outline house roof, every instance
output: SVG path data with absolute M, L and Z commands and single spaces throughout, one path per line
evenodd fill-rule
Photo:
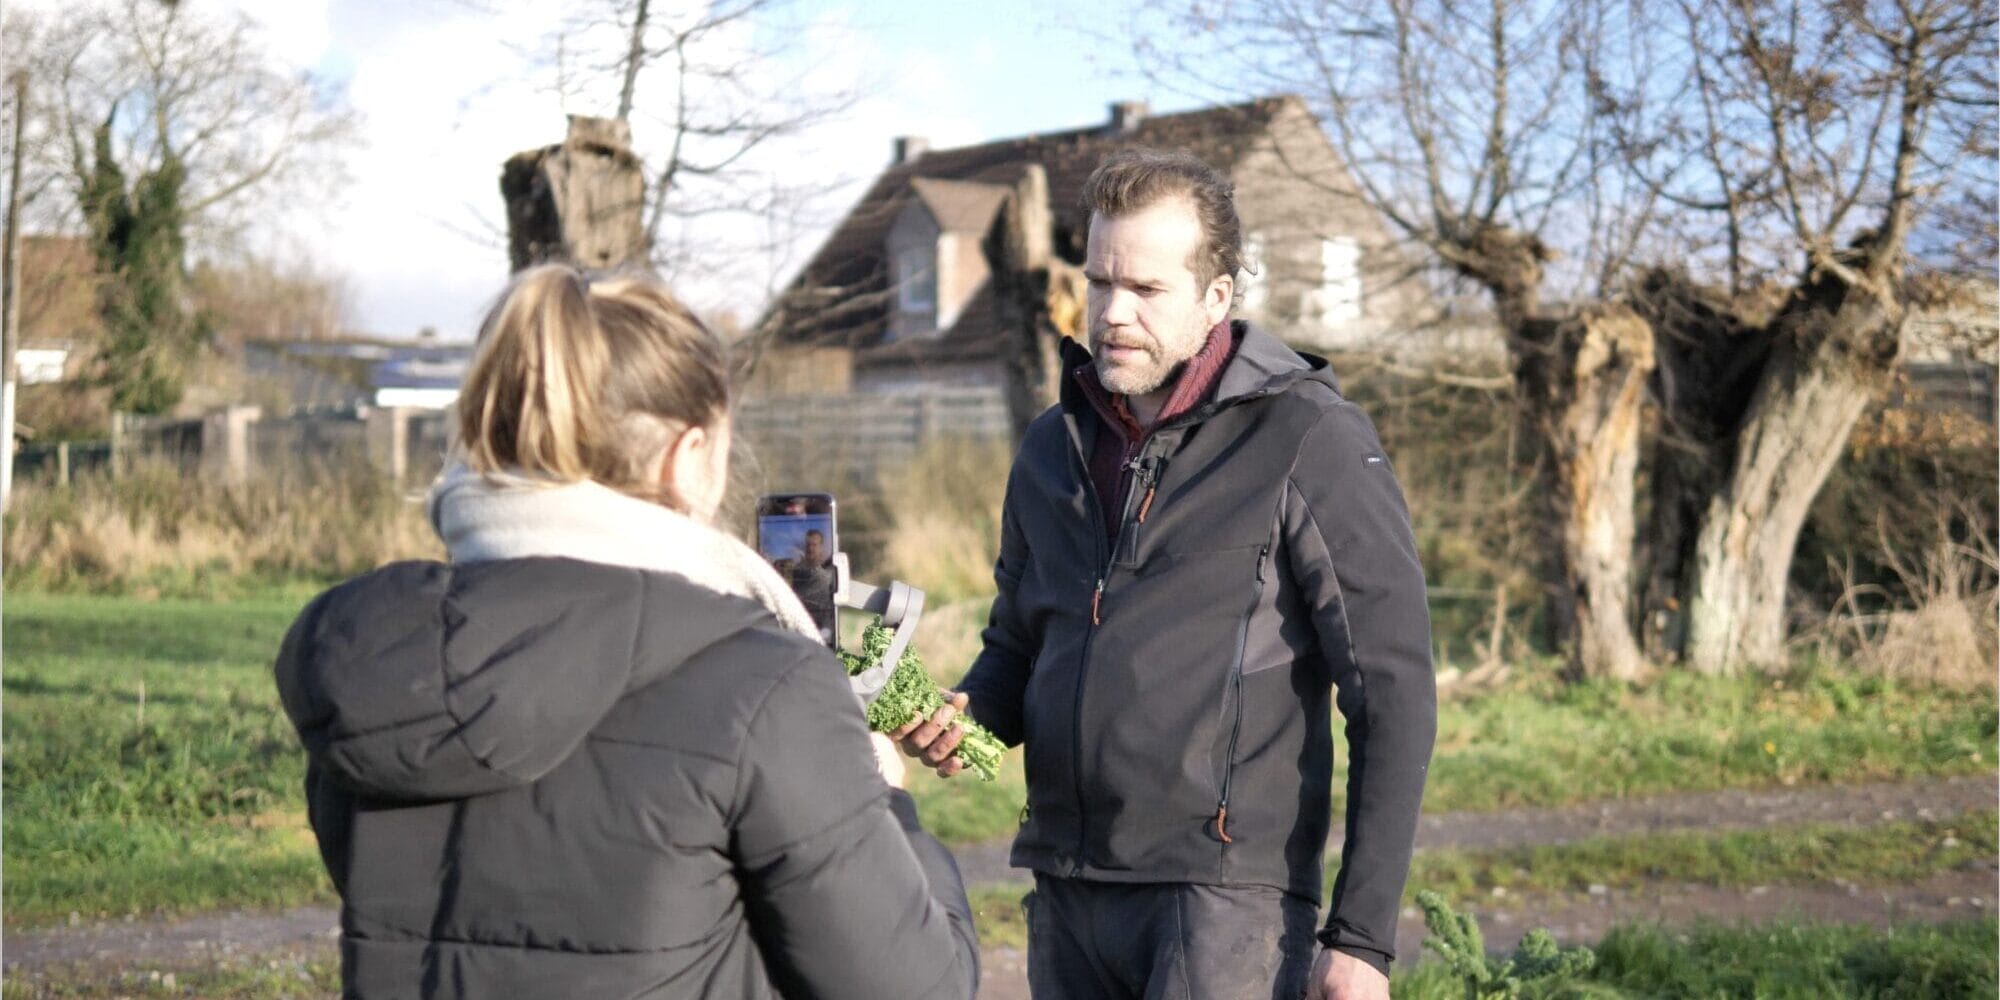
M 778 335 L 786 342 L 863 347 L 877 343 L 887 325 L 886 269 L 883 258 L 886 237 L 897 215 L 912 197 L 922 199 L 943 226 L 979 219 L 971 228 L 984 231 L 1005 192 L 1020 178 L 1024 166 L 1036 162 L 1045 172 L 1055 224 L 1055 249 L 1067 259 L 1081 260 L 1088 226 L 1079 202 L 1088 175 L 1108 153 L 1135 146 L 1186 150 L 1227 172 L 1268 133 L 1274 120 L 1287 109 L 1304 109 L 1296 96 L 1281 96 L 1188 112 L 1144 117 L 1127 128 L 1108 123 L 929 152 L 885 170 L 790 285 L 779 306 L 794 314 L 783 318 Z M 976 302 L 969 305 L 953 329 L 975 339 L 987 332 Z M 879 350 L 950 350 L 950 332 L 930 347 L 885 345 Z
M 1009 187 L 998 184 L 958 181 L 919 176 L 911 179 L 910 185 L 916 196 L 928 209 L 942 230 L 949 232 L 972 232 L 984 234 L 1009 192 Z

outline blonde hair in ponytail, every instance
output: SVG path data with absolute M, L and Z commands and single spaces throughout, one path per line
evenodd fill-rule
M 521 272 L 487 315 L 457 405 L 459 440 L 465 462 L 478 472 L 517 471 L 555 484 L 589 480 L 642 498 L 684 506 L 654 483 L 651 465 L 680 432 L 692 427 L 713 427 L 727 416 L 731 400 L 727 367 L 720 341 L 656 279 L 621 274 L 592 282 L 571 266 L 550 263 Z

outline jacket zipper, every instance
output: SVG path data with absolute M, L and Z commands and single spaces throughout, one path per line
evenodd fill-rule
M 1265 561 L 1272 549 L 1268 541 L 1259 551 L 1253 596 L 1240 633 L 1235 668 L 1232 679 L 1234 694 L 1234 716 L 1214 823 L 1218 839 L 1226 845 L 1234 842 L 1226 830 L 1227 810 L 1233 776 L 1234 761 L 1243 720 L 1244 704 L 1244 685 L 1243 674 L 1250 621 L 1260 603 L 1266 580 Z
M 1082 711 L 1085 676 L 1088 668 L 1091 648 L 1097 627 L 1101 624 L 1101 598 L 1106 583 L 1102 569 L 1095 582 L 1091 601 L 1090 620 L 1080 652 L 1076 675 L 1072 709 L 1072 745 L 1071 760 L 1072 782 L 1076 813 L 1076 846 L 1069 870 L 1072 877 L 1081 875 L 1084 869 L 1087 823 L 1081 770 L 1082 754 Z M 1111 557 L 1105 538 L 1105 526 L 1094 483 L 1089 473 L 1087 461 L 1076 448 L 1071 453 L 1076 456 L 1090 511 L 1092 535 L 1099 558 L 1097 566 L 1108 567 Z
M 1090 608 L 1090 626 L 1086 633 L 1076 680 L 1072 725 L 1072 767 L 1077 813 L 1077 844 L 1071 868 L 1072 876 L 1080 876 L 1084 870 L 1087 841 L 1086 802 L 1081 779 L 1083 698 L 1090 651 L 1097 630 L 1103 623 L 1103 600 L 1112 561 L 1124 542 L 1126 532 L 1138 530 L 1132 522 L 1143 523 L 1150 510 L 1160 473 L 1160 461 L 1157 455 L 1148 452 L 1153 440 L 1150 436 L 1142 442 L 1137 454 L 1123 465 L 1134 472 L 1134 481 L 1125 498 L 1117 535 L 1106 542 L 1101 505 L 1096 502 L 1094 481 L 1089 475 L 1087 463 L 1082 470 L 1091 503 L 1093 527 L 1102 569 L 1094 584 Z M 1133 510 L 1134 496 L 1142 483 L 1146 491 L 1135 518 Z

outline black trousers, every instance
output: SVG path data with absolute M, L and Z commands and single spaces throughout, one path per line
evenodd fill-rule
M 1309 901 L 1267 887 L 1222 887 L 1181 883 L 1129 884 L 1081 881 L 1037 874 L 1035 890 L 1023 901 L 1028 927 L 1028 979 L 1035 1000 L 1298 1000 L 1303 996 L 1317 946 L 1314 935 L 1318 909 Z

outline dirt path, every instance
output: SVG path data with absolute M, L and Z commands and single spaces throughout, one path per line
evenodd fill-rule
M 1560 809 L 1428 816 L 1421 822 L 1419 848 L 1458 847 L 1484 849 L 1691 829 L 1743 829 L 1817 822 L 1863 825 L 1994 808 L 2000 799 L 1993 776 L 1907 783 L 1678 794 Z M 1941 874 L 1922 882 L 1879 887 L 1826 884 L 1781 885 L 1740 890 L 1659 883 L 1638 890 L 1562 895 L 1526 900 L 1497 899 L 1478 911 L 1491 948 L 1508 951 L 1532 927 L 1547 926 L 1565 943 L 1593 942 L 1614 924 L 1637 921 L 1681 923 L 1699 918 L 1752 922 L 1787 916 L 1880 926 L 1903 921 L 1938 921 L 1990 913 L 2000 892 L 2000 868 L 1988 863 Z M 107 969 L 191 968 L 332 954 L 338 918 L 330 908 L 310 907 L 277 913 L 229 913 L 175 921 L 113 921 L 6 934 L 1 954 L 7 978 L 53 983 Z M 984 1000 L 1026 998 L 1024 957 L 1012 949 L 990 949 L 984 960 Z M 1006 844 L 986 842 L 957 852 L 969 884 L 1021 882 L 1023 874 L 1005 866 Z M 1400 950 L 1415 956 L 1424 932 L 1420 918 L 1410 909 L 1399 932 Z
M 1633 836 L 1682 830 L 1722 831 L 1813 823 L 1867 824 L 1939 817 L 1972 810 L 2000 808 L 2000 786 L 1992 775 L 1915 782 L 1676 793 L 1640 799 L 1610 800 L 1568 808 L 1426 815 L 1419 821 L 1418 849 L 1454 848 L 1489 849 L 1570 842 L 1595 837 Z M 1027 876 L 1007 864 L 1009 841 L 1003 839 L 965 846 L 954 851 L 967 884 L 1019 881 Z M 1342 832 L 1335 828 L 1328 853 L 1337 853 Z

